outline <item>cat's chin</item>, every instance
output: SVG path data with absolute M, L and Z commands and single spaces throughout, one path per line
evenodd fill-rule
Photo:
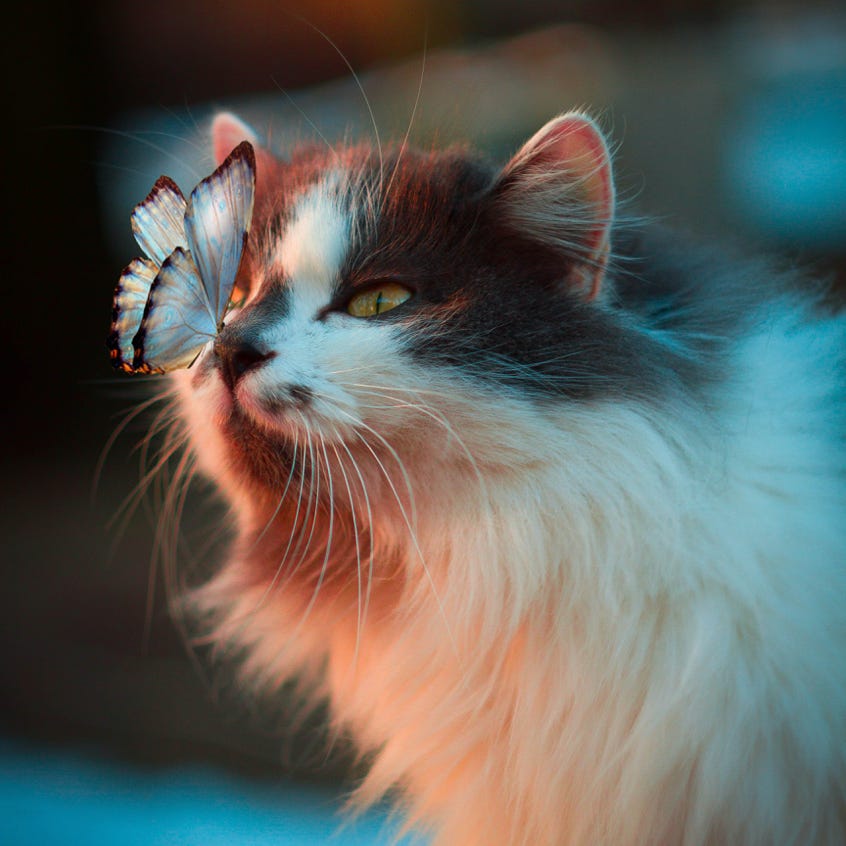
M 177 380 L 181 383 L 186 377 L 189 383 L 181 388 L 190 392 L 195 399 L 201 399 L 205 408 L 212 410 L 212 418 L 219 428 L 226 430 L 235 427 L 240 433 L 247 428 L 256 428 L 273 438 L 288 439 L 296 436 L 296 404 L 293 400 L 287 401 L 266 396 L 248 379 L 240 382 L 231 390 L 225 383 L 210 356 L 206 355 L 197 362 L 190 375 Z
M 238 414 L 272 437 L 287 439 L 296 437 L 298 417 L 302 426 L 302 411 L 291 401 L 265 396 L 244 386 L 237 389 L 231 399 L 233 413 Z
M 228 413 L 217 420 L 215 425 L 223 439 L 227 467 L 234 472 L 241 485 L 253 489 L 258 485 L 271 494 L 284 486 L 289 478 L 291 465 L 297 440 L 290 427 L 269 424 L 265 421 L 260 422 L 247 412 L 241 403 L 231 401 Z

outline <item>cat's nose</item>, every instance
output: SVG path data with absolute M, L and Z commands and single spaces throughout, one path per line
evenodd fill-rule
M 224 381 L 230 390 L 234 390 L 239 379 L 249 371 L 256 368 L 274 356 L 273 352 L 264 351 L 248 341 L 233 339 L 229 339 L 219 336 L 214 342 L 214 352 L 217 358 L 218 366 Z

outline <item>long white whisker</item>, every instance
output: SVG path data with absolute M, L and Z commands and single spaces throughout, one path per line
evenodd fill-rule
M 137 133 L 106 127 L 78 124 L 80 125 L 56 125 L 46 128 L 60 130 L 71 130 L 99 132 L 125 138 L 148 147 L 186 168 L 198 182 L 203 176 L 186 161 L 166 148 L 152 142 L 145 138 L 141 137 L 141 133 Z M 158 132 L 160 133 L 144 133 L 163 135 L 196 147 L 197 145 L 185 138 L 178 135 Z
M 295 637 L 307 620 L 313 608 L 325 578 L 328 567 L 334 535 L 334 524 L 335 512 L 333 479 L 323 436 L 318 432 L 317 434 L 320 440 L 320 444 L 325 462 L 330 506 L 329 511 L 329 526 L 328 526 L 325 552 L 316 584 L 309 602 L 294 632 Z
M 403 407 L 416 411 L 429 417 L 441 426 L 445 431 L 458 445 L 464 454 L 476 478 L 479 488 L 481 502 L 489 505 L 484 510 L 485 518 L 485 529 L 489 543 L 495 538 L 494 516 L 491 506 L 492 501 L 485 476 L 482 472 L 475 457 L 463 439 L 444 415 L 436 410 L 429 404 L 419 398 L 417 403 L 411 403 L 393 395 L 386 391 L 391 389 L 364 390 L 371 395 L 381 396 L 393 402 L 396 407 Z M 405 389 L 410 393 L 417 394 L 414 389 Z
M 411 525 L 416 526 L 417 520 L 416 502 L 413 488 L 410 477 L 400 456 L 389 442 L 378 432 L 363 421 L 348 412 L 338 409 L 343 414 L 353 421 L 354 427 L 361 427 L 374 436 L 377 440 L 381 442 L 394 460 L 402 476 L 406 491 L 408 494 L 411 513 Z M 374 452 L 374 456 L 382 469 L 385 476 L 394 493 L 401 508 L 403 507 L 392 480 L 378 457 Z M 356 433 L 360 438 L 360 434 L 356 429 Z M 366 444 L 370 450 L 370 445 Z
M 311 480 L 309 485 L 306 511 L 300 531 L 294 552 L 299 554 L 299 559 L 289 570 L 286 584 L 307 558 L 310 551 L 317 525 L 318 519 L 320 487 L 320 470 L 319 465 L 315 458 L 311 429 L 305 428 L 309 460 L 311 472 Z M 306 527 L 311 515 L 311 522 L 308 537 L 305 537 Z
M 193 460 L 192 452 L 186 450 L 181 457 L 163 503 L 158 527 L 154 537 L 154 543 L 151 561 L 151 569 L 159 559 L 162 563 L 166 593 L 171 616 L 183 635 L 185 635 L 183 622 L 175 601 L 179 593 L 176 570 L 176 563 L 178 547 L 178 531 L 192 476 L 190 472 Z
M 176 470 L 170 493 L 165 503 L 166 507 L 163 512 L 164 520 L 169 521 L 171 538 L 170 553 L 162 558 L 165 580 L 165 587 L 171 619 L 179 632 L 187 654 L 199 678 L 206 680 L 205 670 L 194 650 L 181 609 L 177 601 L 179 596 L 184 595 L 183 587 L 179 583 L 176 569 L 179 541 L 180 525 L 185 504 L 195 472 L 194 457 L 190 451 L 186 451 Z
M 364 392 L 376 396 L 381 396 L 391 401 L 396 408 L 406 408 L 417 411 L 429 417 L 442 426 L 449 436 L 455 440 L 467 458 L 487 499 L 487 486 L 483 475 L 474 456 L 465 443 L 445 416 L 438 412 L 427 403 L 423 402 L 413 403 L 388 393 L 384 390 L 373 389 Z
M 168 478 L 169 459 L 188 439 L 188 434 L 178 424 L 175 419 L 176 400 L 175 400 L 157 414 L 147 434 L 137 445 L 139 470 L 142 483 L 158 479 L 164 486 Z M 160 513 L 157 495 L 164 487 L 158 488 L 154 485 L 149 485 L 152 493 L 150 500 L 144 495 L 147 488 L 146 483 L 137 500 L 145 510 L 152 526 L 156 524 L 156 515 Z M 150 452 L 154 441 L 160 432 L 167 428 L 163 442 L 155 454 L 156 458 L 165 457 L 165 461 L 157 464 L 152 471 L 148 471 Z
M 178 436 L 169 436 L 159 453 L 156 461 L 152 468 L 143 468 L 144 473 L 141 479 L 118 507 L 106 525 L 107 529 L 115 532 L 115 540 L 112 547 L 112 553 L 122 537 L 139 503 L 145 502 L 144 497 L 154 479 L 164 470 L 172 457 L 188 440 L 188 434 L 182 433 Z
M 262 606 L 274 589 L 283 570 L 295 536 L 295 530 L 299 516 L 301 506 L 305 473 L 300 472 L 300 483 L 294 517 L 287 543 L 279 564 L 275 570 L 273 576 L 253 609 L 253 613 L 257 612 Z M 277 505 L 273 513 L 247 553 L 248 554 L 256 548 L 278 515 L 286 498 L 296 467 L 299 442 L 299 432 L 296 432 L 291 467 L 285 487 Z
M 275 588 L 283 573 L 296 536 L 302 541 L 302 529 L 298 530 L 299 516 L 301 512 L 305 481 L 305 475 L 304 468 L 301 468 L 300 481 L 294 515 L 289 536 L 286 546 L 272 577 L 252 609 L 245 615 L 241 622 L 245 625 L 254 614 L 259 611 Z M 299 435 L 297 435 L 292 462 L 292 473 L 296 465 L 299 440 Z M 285 494 L 279 502 L 272 522 L 282 505 Z M 305 445 L 303 445 L 303 457 L 302 464 L 305 464 Z M 306 514 L 304 521 L 308 519 Z
M 404 387 L 393 385 L 388 388 L 385 386 L 366 383 L 347 383 L 349 387 L 366 389 L 369 388 L 380 391 L 387 390 L 409 393 L 418 396 L 424 395 L 442 398 L 449 398 L 450 394 L 446 391 L 440 391 L 432 389 L 416 388 Z M 357 368 L 364 369 L 372 370 L 372 368 Z
M 297 18 L 316 32 L 332 47 L 344 63 L 352 76 L 362 96 L 372 123 L 380 164 L 380 174 L 379 185 L 381 194 L 381 188 L 384 183 L 384 163 L 383 150 L 380 135 L 372 106 L 361 81 L 358 75 L 345 55 L 338 46 L 324 31 L 306 19 L 294 14 L 293 16 Z
M 161 106 L 164 112 L 170 116 L 182 126 L 186 131 L 185 142 L 189 144 L 201 153 L 207 153 L 205 146 L 192 142 L 187 136 L 189 132 L 199 134 L 201 128 L 192 113 L 186 96 L 183 101 L 183 105 L 188 115 L 190 122 L 184 118 L 173 108 L 165 106 Z
M 281 93 L 286 97 L 288 101 L 297 111 L 303 119 L 309 124 L 316 134 L 323 142 L 327 148 L 334 157 L 336 164 L 340 164 L 341 160 L 340 156 L 336 149 L 330 142 L 316 124 L 299 105 L 285 88 L 281 86 L 273 75 L 271 79 Z
M 389 451 L 397 462 L 411 497 L 413 510 L 413 493 L 408 475 L 402 462 L 393 447 L 387 442 L 385 438 L 362 421 L 345 411 L 337 409 L 353 422 L 353 432 L 371 454 L 382 472 L 399 508 L 400 513 L 407 528 L 413 545 L 436 601 L 454 652 L 458 656 L 459 654 L 440 595 L 419 544 L 414 526 L 416 522 L 416 514 L 414 524 L 409 517 L 398 492 L 390 475 L 376 452 L 357 427 L 362 427 L 377 438 Z
M 266 522 L 264 527 L 255 539 L 250 549 L 246 551 L 247 556 L 251 552 L 255 550 L 268 531 L 278 515 L 283 505 L 292 482 L 296 466 L 296 458 L 299 439 L 299 433 L 295 431 L 295 441 L 293 449 L 293 456 L 287 480 L 274 511 Z
M 358 590 L 359 602 L 357 626 L 356 645 L 354 653 L 354 663 L 357 663 L 361 637 L 368 613 L 372 585 L 375 551 L 373 529 L 373 515 L 365 481 L 356 461 L 343 439 L 337 438 L 340 445 L 349 457 L 353 468 L 360 482 L 364 499 L 367 516 L 367 523 L 369 542 L 368 568 L 366 589 L 363 606 L 361 600 L 360 550 L 358 537 L 356 537 L 356 551 L 358 567 Z M 353 511 L 353 518 L 355 522 L 355 507 L 351 498 L 351 507 Z M 339 463 L 343 466 L 339 457 Z
M 390 191 L 407 146 L 420 101 L 422 92 L 426 63 L 428 40 L 428 21 L 427 23 L 424 38 L 420 76 L 416 95 L 409 121 L 405 134 L 398 153 L 396 161 L 387 185 L 384 192 L 386 198 L 390 195 Z
M 111 433 L 99 455 L 93 476 L 90 496 L 92 504 L 96 499 L 97 492 L 105 464 L 112 448 L 119 437 L 123 433 L 130 423 L 146 410 L 169 396 L 169 393 L 161 393 L 139 404 L 127 412 L 121 421 Z
M 357 602 L 357 606 L 359 617 L 357 631 L 357 642 L 360 635 L 360 617 L 362 586 L 361 583 L 361 556 L 356 509 L 355 503 L 350 482 L 341 460 L 336 444 L 333 442 L 331 445 L 337 461 L 338 467 L 342 476 L 350 505 L 350 514 L 352 522 L 356 559 Z
M 165 525 L 172 510 L 167 508 L 169 498 L 165 496 L 165 500 L 158 512 L 161 515 L 157 524 L 153 547 L 151 552 L 148 576 L 142 643 L 145 650 L 148 646 L 152 628 L 158 568 L 157 564 L 160 559 L 163 565 L 163 571 L 166 577 L 167 570 L 164 540 L 165 536 Z M 177 490 L 181 480 L 182 473 L 190 474 L 189 467 L 191 460 L 191 453 L 187 450 L 180 461 L 172 483 L 171 490 Z M 182 441 L 177 441 L 174 450 L 169 451 L 165 459 L 169 459 L 175 450 L 182 446 Z M 174 517 L 176 524 L 173 531 L 177 533 L 179 517 Z M 165 483 L 165 476 L 163 472 L 158 478 Z M 172 433 L 172 428 L 168 434 L 169 438 Z M 191 483 L 189 477 L 186 486 Z

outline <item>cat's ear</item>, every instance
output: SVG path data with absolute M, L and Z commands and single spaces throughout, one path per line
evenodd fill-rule
M 243 141 L 248 141 L 255 149 L 260 147 L 257 134 L 252 128 L 235 115 L 229 112 L 222 112 L 215 115 L 211 125 L 211 134 L 215 164 L 220 165 L 237 145 Z
M 211 133 L 213 152 L 216 164 L 220 165 L 238 144 L 246 140 L 253 146 L 256 160 L 257 180 L 262 180 L 275 169 L 277 163 L 274 155 L 261 143 L 256 132 L 247 124 L 235 115 L 229 112 L 220 112 L 214 118 L 211 125 Z
M 497 210 L 506 223 L 533 239 L 562 252 L 571 262 L 571 284 L 588 299 L 594 298 L 600 289 L 608 261 L 615 203 L 611 156 L 605 139 L 594 121 L 583 113 L 571 112 L 551 120 L 525 144 L 504 168 L 495 187 Z
M 268 207 L 273 204 L 273 187 L 278 181 L 280 163 L 271 151 L 261 143 L 257 133 L 247 124 L 231 112 L 219 112 L 213 119 L 211 125 L 212 148 L 216 163 L 220 165 L 241 142 L 247 141 L 251 144 L 255 158 L 255 194 L 253 216 L 253 226 L 266 215 Z M 241 291 L 250 291 L 256 266 L 253 239 L 250 239 L 244 252 L 235 282 L 235 287 Z
M 273 205 L 283 165 L 270 149 L 262 143 L 257 133 L 247 124 L 231 112 L 220 112 L 213 118 L 211 126 L 211 135 L 213 154 L 219 166 L 239 143 L 246 140 L 252 145 L 255 157 L 256 169 L 256 186 L 255 203 L 256 217 L 260 219 L 268 207 Z

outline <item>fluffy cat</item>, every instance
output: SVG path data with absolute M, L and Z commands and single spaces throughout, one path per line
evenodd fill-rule
M 334 720 L 373 761 L 356 797 L 363 805 L 394 791 L 411 824 L 430 831 L 440 846 L 582 844 L 841 844 L 846 834 L 846 319 L 826 312 L 806 280 L 757 260 L 724 256 L 660 231 L 615 220 L 614 184 L 607 143 L 590 117 L 570 112 L 549 122 L 502 168 L 465 149 L 433 152 L 357 147 L 296 149 L 285 161 L 260 148 L 252 131 L 230 114 L 216 117 L 212 140 L 218 162 L 245 137 L 257 147 L 257 199 L 253 230 L 237 284 L 247 299 L 192 368 L 175 375 L 180 414 L 198 464 L 227 499 L 236 536 L 224 565 L 190 600 L 221 649 L 238 653 L 245 683 L 267 692 L 296 675 L 329 701 Z

